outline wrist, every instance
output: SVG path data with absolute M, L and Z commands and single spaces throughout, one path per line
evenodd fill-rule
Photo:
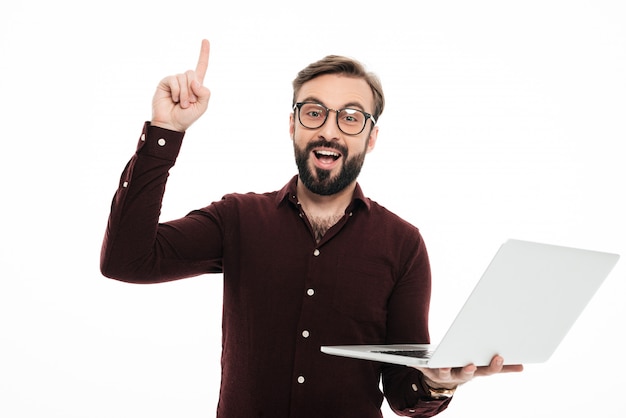
M 457 384 L 448 384 L 448 385 L 436 382 L 433 381 L 425 376 L 423 376 L 422 383 L 424 392 L 429 395 L 430 398 L 437 399 L 444 399 L 451 398 L 454 394 L 458 386 Z
M 186 131 L 184 129 L 182 130 L 168 123 L 161 122 L 157 120 L 152 120 L 150 123 L 151 127 L 152 126 L 177 132 L 182 132 Z

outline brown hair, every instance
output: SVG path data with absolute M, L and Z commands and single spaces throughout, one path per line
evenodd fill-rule
M 295 105 L 296 98 L 303 84 L 319 76 L 327 74 L 340 74 L 351 77 L 364 79 L 371 88 L 374 98 L 374 106 L 373 115 L 375 119 L 379 118 L 383 111 L 385 102 L 381 83 L 378 77 L 374 73 L 368 72 L 362 64 L 356 60 L 341 56 L 333 55 L 329 55 L 324 58 L 316 62 L 310 64 L 298 73 L 297 77 L 292 81 L 293 89 L 293 101 L 292 105 Z

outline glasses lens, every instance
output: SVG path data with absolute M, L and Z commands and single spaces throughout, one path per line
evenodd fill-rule
M 366 122 L 366 117 L 364 113 L 358 110 L 352 109 L 344 109 L 339 112 L 338 117 L 338 123 L 341 130 L 347 134 L 356 134 L 360 133 L 363 129 Z
M 312 103 L 304 103 L 300 108 L 299 115 L 300 121 L 305 128 L 314 129 L 318 128 L 323 125 L 327 117 L 327 112 L 325 108 L 318 104 Z

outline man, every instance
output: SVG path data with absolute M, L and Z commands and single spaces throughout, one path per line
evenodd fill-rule
M 385 106 L 380 81 L 355 61 L 331 55 L 301 71 L 294 82 L 293 111 L 289 122 L 299 174 L 277 192 L 261 194 L 232 194 L 179 220 L 159 224 L 159 212 L 169 170 L 175 163 L 185 131 L 206 111 L 211 92 L 202 84 L 208 66 L 209 42 L 204 39 L 196 70 L 162 79 L 153 98 L 153 117 L 144 127 L 136 153 L 124 170 L 115 196 L 102 250 L 101 269 L 105 276 L 134 283 L 155 283 L 203 274 L 224 272 L 222 381 L 218 417 L 381 417 L 382 396 L 378 385 L 382 374 L 384 394 L 398 415 L 424 417 L 436 415 L 447 407 L 455 388 L 475 376 L 521 370 L 521 366 L 502 366 L 503 359 L 496 356 L 489 367 L 468 366 L 457 369 L 416 369 L 325 355 L 319 351 L 322 344 L 427 343 L 430 294 L 430 271 L 426 249 L 419 230 L 364 196 L 356 181 L 366 154 L 374 149 L 378 134 L 377 120 Z

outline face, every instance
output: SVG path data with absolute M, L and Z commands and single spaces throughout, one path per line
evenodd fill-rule
M 300 179 L 307 189 L 319 195 L 333 195 L 355 183 L 364 162 L 365 155 L 373 149 L 377 140 L 378 127 L 372 128 L 371 120 L 367 121 L 365 129 L 359 135 L 347 135 L 340 130 L 337 124 L 337 112 L 330 111 L 326 121 L 321 127 L 314 129 L 305 128 L 298 120 L 297 113 L 290 115 L 290 131 L 294 144 L 294 151 Z M 371 114 L 374 109 L 374 99 L 371 89 L 365 80 L 334 74 L 320 76 L 303 84 L 296 99 L 297 102 L 316 102 L 332 109 L 354 108 Z

